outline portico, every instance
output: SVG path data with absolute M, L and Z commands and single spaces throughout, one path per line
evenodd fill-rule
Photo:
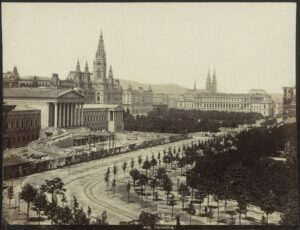
M 6 98 L 6 101 L 15 105 L 29 106 L 31 108 L 37 109 L 41 111 L 41 128 L 53 127 L 58 128 L 66 128 L 79 127 L 84 125 L 83 118 L 83 106 L 86 99 L 83 95 L 72 89 L 43 88 L 11 88 L 8 90 L 4 90 L 4 98 Z

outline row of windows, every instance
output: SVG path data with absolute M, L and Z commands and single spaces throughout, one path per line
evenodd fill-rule
M 35 140 L 39 138 L 39 135 L 37 134 L 34 134 L 30 135 L 22 135 L 10 137 L 9 140 L 11 144 L 16 144 L 24 142 L 27 142 Z
M 200 107 L 217 108 L 250 108 L 261 109 L 265 109 L 267 108 L 265 104 L 263 105 L 250 105 L 232 104 L 201 104 L 197 103 L 197 104 L 191 102 L 189 103 L 185 103 L 183 102 L 179 104 L 179 106 L 184 107 L 189 107 L 196 108 Z
M 18 121 L 10 121 L 6 123 L 6 129 L 17 129 L 21 128 L 21 129 L 25 128 L 25 129 L 29 128 L 33 129 L 31 128 L 37 128 L 39 127 L 38 120 L 20 120 L 22 121 L 16 120 Z
M 87 122 L 102 121 L 107 121 L 107 115 L 105 114 L 98 114 L 96 115 L 92 114 L 88 114 L 90 115 L 85 115 L 84 119 L 86 123 Z
M 218 108 L 241 108 L 241 105 L 239 104 L 205 104 L 207 103 L 202 104 L 186 103 L 180 103 L 180 106 L 187 107 L 201 107 Z M 245 105 L 247 106 L 243 106 L 247 108 L 249 106 Z
M 248 99 L 244 99 L 230 98 L 195 98 L 196 101 L 214 102 L 242 102 L 243 100 L 244 104 L 246 102 L 250 102 L 252 101 Z

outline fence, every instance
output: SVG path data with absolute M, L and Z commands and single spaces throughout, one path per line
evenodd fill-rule
M 25 176 L 50 170 L 56 169 L 89 161 L 103 158 L 108 156 L 120 154 L 140 149 L 159 145 L 178 141 L 183 140 L 188 138 L 190 136 L 181 134 L 176 135 L 164 138 L 156 139 L 128 145 L 116 147 L 110 150 L 106 149 L 100 150 L 102 151 L 86 152 L 84 151 L 78 154 L 75 154 L 71 156 L 66 156 L 59 158 L 51 159 L 42 161 L 34 162 L 29 162 L 13 165 L 5 166 L 3 170 L 4 170 L 4 180 L 7 180 Z

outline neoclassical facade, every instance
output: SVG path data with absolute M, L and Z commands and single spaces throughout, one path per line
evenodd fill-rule
M 3 93 L 4 99 L 7 104 L 12 104 L 21 107 L 25 106 L 32 109 L 36 109 L 41 111 L 41 128 L 53 127 L 57 128 L 61 128 L 78 127 L 83 126 L 83 106 L 85 102 L 85 97 L 76 91 L 72 89 L 42 88 L 10 88 L 8 89 L 4 89 Z
M 41 126 L 41 117 L 40 110 L 33 109 L 29 108 L 25 108 L 24 106 L 16 106 L 14 110 L 8 112 L 5 123 L 5 133 L 6 137 L 4 143 L 4 149 L 11 148 L 15 148 L 25 146 L 29 143 L 39 138 L 39 134 Z
M 129 83 L 128 89 L 123 91 L 123 106 L 126 112 L 128 110 L 130 114 L 135 115 L 133 116 L 142 115 L 147 116 L 149 112 L 153 110 L 153 93 L 151 88 L 150 86 L 148 90 L 144 90 L 141 86 L 137 89 L 135 91 Z
M 95 131 L 104 131 L 102 130 L 113 132 L 124 132 L 123 111 L 124 111 L 123 107 L 119 105 L 109 104 L 85 104 L 84 107 L 84 126 L 90 128 L 90 130 Z

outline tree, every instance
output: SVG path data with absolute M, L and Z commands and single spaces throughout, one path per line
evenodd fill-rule
M 179 160 L 178 165 L 181 169 L 181 176 L 182 174 L 182 170 L 186 163 L 185 157 L 181 157 Z
M 116 180 L 114 178 L 112 182 L 113 192 L 114 197 L 115 195 Z
M 167 195 L 167 205 L 169 200 L 169 195 L 172 190 L 172 182 L 170 178 L 169 179 L 168 175 L 165 175 L 163 178 L 163 189 L 166 191 Z
M 131 162 L 131 168 L 133 171 L 134 165 L 134 159 L 132 157 Z
M 201 206 L 204 201 L 205 195 L 202 191 L 201 193 L 201 190 L 197 190 L 199 191 L 196 191 L 195 195 L 195 199 L 198 200 L 199 204 L 199 215 L 201 215 Z
M 157 191 L 154 193 L 154 195 L 156 203 L 156 211 L 157 209 L 157 204 L 159 197 L 159 195 Z
M 160 166 L 157 170 L 157 178 L 158 178 L 160 182 L 160 186 L 162 184 L 162 180 L 163 176 L 167 173 L 166 172 L 165 168 L 161 167 Z
M 64 224 L 62 225 L 72 224 L 73 222 L 73 218 L 72 211 L 69 206 L 64 206 L 64 207 L 57 209 L 57 220 L 58 224 Z
M 118 170 L 118 168 L 115 164 L 113 168 L 114 179 L 116 179 L 116 177 Z
M 64 195 L 64 192 L 67 190 L 64 188 L 64 184 L 61 179 L 57 177 L 51 180 L 45 180 L 45 183 L 41 185 L 41 188 L 40 188 L 42 192 L 45 192 L 51 195 L 51 203 L 55 202 L 54 201 L 54 197 L 56 197 L 58 195 Z
M 108 225 L 107 214 L 106 210 L 102 212 L 101 216 L 98 215 L 96 218 L 96 223 L 94 224 L 103 225 Z
M 27 201 L 27 221 L 29 218 L 29 212 L 30 206 L 30 202 L 33 202 L 35 197 L 37 193 L 37 189 L 32 186 L 32 185 L 27 183 L 27 184 L 24 185 L 20 194 L 20 198 L 24 200 L 26 203 Z
M 157 160 L 154 158 L 152 158 L 151 162 L 150 162 L 153 169 L 153 173 L 155 168 L 155 167 L 157 164 Z
M 181 183 L 179 187 L 178 191 L 181 196 L 182 202 L 182 210 L 184 209 L 184 205 L 185 197 L 191 194 L 190 193 L 188 186 L 185 184 Z
M 130 171 L 130 176 L 132 177 L 134 184 L 133 182 L 134 188 L 135 190 L 135 184 L 136 180 L 138 180 L 140 176 L 140 172 L 136 169 Z
M 74 219 L 74 224 L 79 225 L 87 225 L 89 224 L 89 220 L 86 215 L 84 211 L 83 212 L 82 208 L 80 208 L 75 212 Z
M 131 184 L 129 180 L 126 187 L 128 194 L 128 204 L 129 202 L 129 198 L 130 194 Z
M 150 182 L 150 184 L 149 184 L 153 191 L 153 201 L 154 199 L 155 188 L 156 188 L 158 184 L 158 182 L 156 178 L 152 179 Z
M 266 224 L 268 224 L 268 218 L 269 214 L 272 214 L 275 210 L 275 195 L 273 191 L 269 191 L 268 193 L 263 196 L 265 198 L 261 201 L 260 208 L 265 212 L 266 216 Z
M 191 223 L 191 216 L 194 212 L 195 214 L 195 210 L 192 200 L 189 204 L 188 209 L 188 211 L 190 219 L 190 225 Z
M 147 171 L 151 168 L 151 164 L 148 159 L 145 161 L 144 162 L 142 168 L 146 170 L 146 177 L 147 175 Z
M 104 179 L 106 183 L 108 193 L 109 195 L 109 180 L 110 182 L 109 172 L 106 172 L 105 175 Z
M 153 214 L 142 211 L 139 217 L 139 220 L 138 220 L 141 225 L 146 226 L 155 226 L 157 223 L 159 219 L 158 215 L 157 214 Z
M 176 202 L 174 194 L 172 194 L 170 198 L 169 204 L 172 206 L 172 220 L 173 218 L 173 209 L 176 204 Z
M 9 186 L 7 191 L 9 202 L 9 208 L 11 208 L 11 201 L 14 197 L 14 191 L 12 186 Z
M 138 156 L 138 163 L 141 169 L 142 160 L 142 157 L 140 156 Z
M 34 208 L 33 210 L 36 210 L 38 214 L 39 220 L 40 223 L 40 215 L 41 211 L 46 209 L 48 201 L 47 203 L 47 200 L 46 195 L 40 191 L 38 191 L 35 197 L 33 202 Z
M 125 161 L 124 160 L 122 167 L 122 168 L 124 172 L 124 176 L 125 178 L 125 174 L 127 166 L 127 162 Z
M 73 214 L 73 218 L 75 218 L 75 214 L 77 211 L 79 207 L 79 204 L 77 199 L 74 195 L 71 201 L 72 208 Z

